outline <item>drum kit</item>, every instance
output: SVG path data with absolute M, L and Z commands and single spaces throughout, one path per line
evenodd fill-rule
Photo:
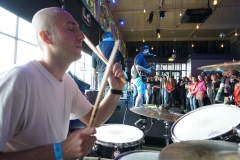
M 216 160 L 240 160 L 240 108 L 236 106 L 223 104 L 215 104 L 199 108 L 183 115 L 178 113 L 168 111 L 163 108 L 137 107 L 130 108 L 131 111 L 140 115 L 159 120 L 162 120 L 165 124 L 166 133 L 165 138 L 166 146 L 161 151 L 141 150 L 144 142 L 144 133 L 139 129 L 132 126 L 121 124 L 111 124 L 103 125 L 97 129 L 97 135 L 96 133 L 97 141 L 94 147 L 95 151 L 100 157 L 118 160 Z M 235 63 L 231 63 L 229 64 L 214 65 L 197 68 L 200 69 L 211 69 L 232 70 Z M 169 122 L 173 122 L 173 124 L 170 128 Z M 173 143 L 169 145 L 170 137 Z

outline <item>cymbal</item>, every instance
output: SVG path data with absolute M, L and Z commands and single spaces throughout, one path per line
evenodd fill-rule
M 238 152 L 238 143 L 214 140 L 197 140 L 192 141 L 185 141 L 171 144 L 166 147 L 162 149 L 159 155 L 159 160 L 170 160 L 168 159 L 175 160 L 238 160 L 240 159 L 240 155 Z
M 169 110 L 157 108 L 141 107 L 134 107 L 129 109 L 131 110 L 131 111 L 138 114 L 148 117 L 157 119 L 164 120 L 172 122 L 175 122 L 178 118 L 182 116 L 184 114 L 180 114 L 167 111 Z
M 239 61 L 235 62 L 227 62 L 211 65 L 199 67 L 196 69 L 201 70 L 240 70 L 240 62 Z

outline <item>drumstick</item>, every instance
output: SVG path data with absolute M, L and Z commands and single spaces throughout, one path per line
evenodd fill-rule
M 116 40 L 112 51 L 106 68 L 102 81 L 99 91 L 97 95 L 97 96 L 94 106 L 88 126 L 91 127 L 93 127 L 94 122 L 97 115 L 97 113 L 99 106 L 100 102 L 102 99 L 102 95 L 105 89 L 105 87 L 109 73 L 110 73 L 117 51 L 119 44 L 119 40 Z
M 96 48 L 88 38 L 89 37 L 85 36 L 84 42 L 91 48 L 93 52 L 95 52 L 98 57 L 107 65 L 108 63 L 108 61 L 104 56 L 101 51 L 99 47 Z M 119 79 L 125 84 L 127 83 L 126 78 L 124 75 Z

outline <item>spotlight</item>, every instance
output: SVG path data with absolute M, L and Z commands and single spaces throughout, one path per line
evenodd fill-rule
M 213 3 L 215 5 L 217 5 L 217 0 L 214 0 Z
M 225 47 L 224 46 L 223 42 L 221 45 L 221 48 Z
M 159 38 L 161 37 L 160 33 L 160 29 L 156 29 L 156 33 L 158 39 Z
M 122 26 L 124 23 L 125 22 L 121 19 L 120 18 L 119 22 Z
M 152 46 L 151 50 L 155 49 L 153 48 Z
M 149 20 L 148 18 L 147 22 L 152 23 L 153 17 L 153 12 L 151 11 L 149 15 Z
M 143 42 L 145 42 L 145 39 L 143 37 Z
M 199 29 L 199 25 L 197 23 L 196 29 Z
M 192 49 L 194 46 L 194 44 L 192 44 Z
M 219 36 L 221 38 L 225 37 L 225 33 L 220 33 Z
M 182 16 L 182 12 L 180 12 L 179 16 L 181 17 Z
M 160 16 L 161 19 L 165 17 L 165 11 L 161 11 L 159 12 Z
M 237 36 L 238 36 L 238 34 L 236 30 L 234 35 Z

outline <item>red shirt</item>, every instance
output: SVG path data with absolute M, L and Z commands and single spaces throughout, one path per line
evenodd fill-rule
M 190 82 L 189 85 L 189 91 L 194 94 L 191 95 L 196 96 L 196 94 L 198 82 Z M 193 93 L 194 92 L 196 93 Z

